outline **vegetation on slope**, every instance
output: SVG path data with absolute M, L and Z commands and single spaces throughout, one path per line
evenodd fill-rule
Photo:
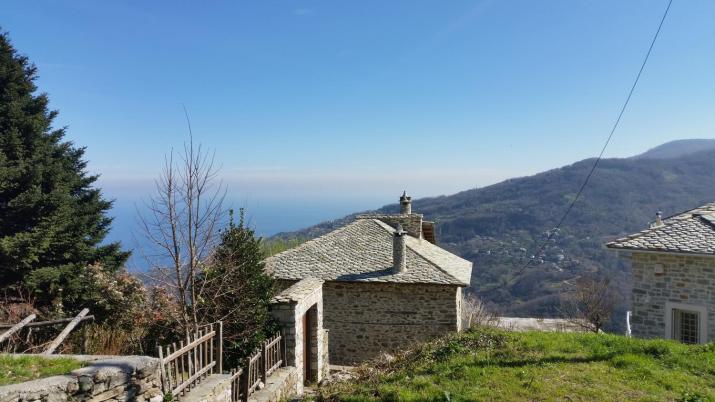
M 84 363 L 70 358 L 43 358 L 38 356 L 24 355 L 0 355 L 0 386 L 28 381 L 51 376 L 66 374 L 85 365 Z
M 357 379 L 331 384 L 320 389 L 317 399 L 331 401 L 465 401 L 498 400 L 537 400 L 660 401 L 667 400 L 700 401 L 715 400 L 715 344 L 701 345 L 687 345 L 665 340 L 643 340 L 614 335 L 587 333 L 510 332 L 479 328 L 465 333 L 448 336 L 399 354 L 394 359 L 369 362 L 359 368 Z

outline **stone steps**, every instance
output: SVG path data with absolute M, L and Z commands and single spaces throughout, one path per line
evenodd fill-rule
M 178 397 L 180 402 L 230 402 L 231 398 L 231 374 L 211 374 L 205 379 L 195 388 L 191 389 L 185 396 Z

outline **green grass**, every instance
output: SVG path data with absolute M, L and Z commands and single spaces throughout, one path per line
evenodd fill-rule
M 715 401 L 715 344 L 701 345 L 686 345 L 664 340 L 639 340 L 616 335 L 530 332 L 521 333 L 479 328 L 466 333 L 446 337 L 399 354 L 392 362 L 374 361 L 359 367 L 356 379 L 323 387 L 319 390 L 318 399 L 337 401 L 533 401 Z
M 84 363 L 70 358 L 53 358 L 49 359 L 36 356 L 8 355 L 0 355 L 0 386 L 28 381 L 40 378 L 57 375 L 66 374 L 73 370 L 84 366 Z

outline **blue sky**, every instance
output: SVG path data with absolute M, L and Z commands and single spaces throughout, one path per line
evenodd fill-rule
M 394 201 L 404 188 L 417 197 L 445 194 L 559 166 L 597 155 L 632 82 L 666 4 L 666 0 L 618 1 L 322 1 L 199 2 L 173 1 L 4 1 L 0 5 L 0 26 L 9 33 L 16 47 L 39 66 L 39 85 L 60 113 L 57 123 L 69 126 L 68 139 L 86 147 L 91 170 L 102 174 L 101 185 L 117 203 L 117 238 L 126 239 L 132 227 L 134 204 L 149 194 L 151 179 L 158 173 L 162 155 L 187 137 L 182 104 L 189 110 L 196 139 L 216 151 L 232 203 L 247 206 L 260 234 L 298 228 L 328 218 Z M 666 141 L 681 138 L 710 138 L 715 136 L 715 2 L 708 0 L 676 0 L 637 91 L 606 155 L 612 157 L 631 156 Z

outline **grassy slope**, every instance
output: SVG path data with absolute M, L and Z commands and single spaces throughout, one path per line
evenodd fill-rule
M 392 400 L 424 401 L 523 400 L 608 400 L 612 401 L 715 400 L 715 344 L 690 346 L 663 340 L 640 340 L 613 335 L 550 333 L 535 332 L 519 333 L 494 330 L 477 330 L 463 334 L 447 337 L 401 354 L 391 362 L 373 362 L 360 368 L 358 379 L 352 382 L 332 384 L 321 389 L 320 399 L 349 401 Z
M 64 374 L 68 373 L 73 370 L 82 367 L 84 363 L 68 358 L 57 358 L 47 359 L 36 356 L 22 356 L 0 355 L 0 386 L 28 381 L 40 378 Z

